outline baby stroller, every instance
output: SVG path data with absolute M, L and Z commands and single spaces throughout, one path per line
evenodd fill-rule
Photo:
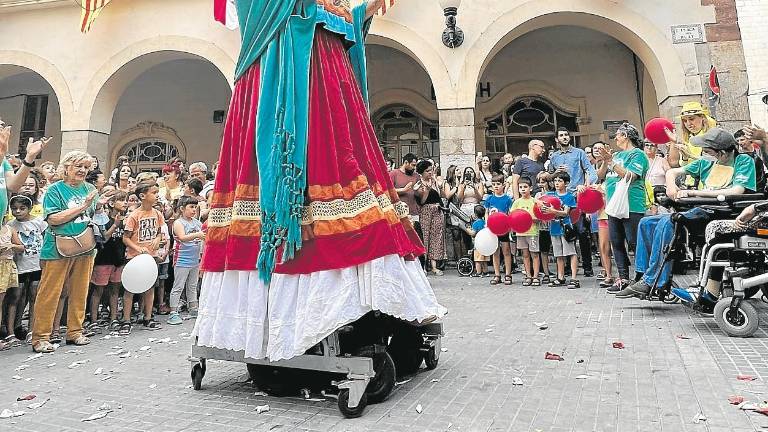
M 456 223 L 464 225 L 464 230 L 470 227 L 473 221 L 473 217 L 467 214 L 452 202 L 449 202 L 447 208 L 447 212 L 450 218 Z M 456 264 L 459 275 L 464 276 L 470 276 L 474 270 L 473 250 L 469 249 L 467 255 L 461 257 L 457 257 Z

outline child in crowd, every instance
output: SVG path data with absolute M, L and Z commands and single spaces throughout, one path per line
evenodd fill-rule
M 140 204 L 140 200 L 136 193 L 131 192 L 128 196 L 127 202 L 128 206 L 128 214 L 139 208 Z
M 542 276 L 541 281 L 542 284 L 550 284 L 549 269 L 549 252 L 551 248 L 550 226 L 550 222 L 538 220 L 536 222 L 539 233 L 539 246 L 540 268 Z M 541 174 L 537 179 L 537 184 L 539 188 L 539 192 L 534 196 L 537 200 L 542 196 L 547 194 L 549 191 L 549 183 Z
M 16 264 L 14 260 L 15 254 L 24 252 L 24 247 L 19 238 L 16 230 L 6 223 L 0 229 L 0 305 L 2 305 L 7 292 L 9 296 L 9 306 L 8 316 L 4 316 L 0 312 L 0 329 L 8 336 L 0 341 L 0 349 L 18 344 L 19 340 L 14 335 L 13 329 L 18 291 L 18 273 Z M 10 316 L 12 312 L 14 316 Z
M 570 175 L 565 172 L 556 172 L 553 180 L 555 191 L 547 193 L 558 198 L 562 204 L 562 209 L 558 210 L 549 206 L 542 206 L 542 213 L 555 214 L 556 218 L 551 224 L 550 231 L 554 257 L 557 257 L 557 279 L 549 284 L 550 287 L 560 287 L 566 285 L 565 274 L 566 260 L 570 258 L 571 278 L 567 285 L 568 289 L 580 288 L 580 283 L 577 279 L 578 263 L 578 259 L 576 253 L 575 241 L 567 241 L 564 234 L 564 225 L 571 225 L 571 221 L 569 215 L 570 210 L 576 207 L 576 198 L 574 194 L 567 191 L 567 187 L 570 182 Z
M 34 305 L 41 274 L 40 255 L 44 233 L 47 228 L 47 223 L 40 217 L 31 217 L 31 211 L 35 204 L 34 196 L 23 194 L 12 196 L 10 203 L 10 208 L 14 219 L 8 223 L 18 234 L 20 240 L 25 249 L 15 257 L 18 272 L 19 286 L 18 291 L 19 295 L 13 313 L 12 309 L 12 303 L 8 302 L 8 311 L 9 319 L 14 318 L 10 316 L 15 314 L 14 332 L 18 338 L 26 337 L 27 339 L 31 338 L 31 333 L 21 327 L 21 318 L 26 307 L 29 303 L 29 328 L 32 328 L 34 316 Z
M 484 206 L 488 210 L 486 218 L 496 212 L 508 214 L 512 206 L 513 201 L 511 197 L 504 192 L 504 179 L 503 175 L 494 175 L 491 180 L 493 193 L 488 196 Z M 505 269 L 504 285 L 512 285 L 512 260 L 509 233 L 498 237 L 500 245 L 493 256 L 494 276 L 489 284 L 494 285 L 501 283 L 500 268 L 501 255 L 503 254 Z
M 102 228 L 102 240 L 98 242 L 91 282 L 93 289 L 90 300 L 91 326 L 96 323 L 100 326 L 107 326 L 105 322 L 98 323 L 98 316 L 99 306 L 104 293 L 108 292 L 109 302 L 109 331 L 119 331 L 120 325 L 118 318 L 118 299 L 121 282 L 122 269 L 125 263 L 125 254 L 126 248 L 123 242 L 124 229 L 123 225 L 127 210 L 127 193 L 123 191 L 116 191 L 110 198 L 106 205 L 108 221 Z
M 127 248 L 126 253 L 126 258 L 131 259 L 141 254 L 148 253 L 160 262 L 159 251 L 164 240 L 161 228 L 166 223 L 163 214 L 154 207 L 158 200 L 159 188 L 156 183 L 146 182 L 136 186 L 135 193 L 140 200 L 140 205 L 137 209 L 130 213 L 125 223 L 123 241 Z M 161 328 L 160 323 L 152 319 L 155 289 L 149 289 L 142 295 L 144 314 L 142 322 L 145 328 L 152 330 Z M 133 302 L 133 294 L 126 290 L 123 297 L 123 321 L 120 326 L 119 333 L 122 337 L 131 334 L 132 326 L 130 321 Z
M 183 193 L 184 196 L 194 197 L 199 199 L 203 188 L 203 182 L 197 178 L 193 177 L 186 181 L 184 186 Z
M 170 296 L 171 313 L 167 323 L 171 325 L 179 325 L 183 322 L 179 312 L 179 305 L 182 292 L 186 289 L 186 296 L 189 314 L 193 317 L 197 317 L 197 290 L 201 250 L 201 242 L 206 238 L 202 228 L 202 224 L 196 217 L 198 210 L 198 199 L 193 196 L 182 196 L 178 201 L 178 210 L 181 216 L 173 223 L 173 232 L 175 243 L 174 283 Z
M 478 232 L 485 228 L 485 221 L 486 209 L 481 205 L 476 205 L 474 208 L 474 216 L 476 220 L 472 223 L 471 227 L 467 232 L 474 238 Z M 488 257 L 484 256 L 475 248 L 473 251 L 473 258 L 475 265 L 475 273 L 471 276 L 476 277 L 484 277 L 487 270 L 487 265 Z
M 539 271 L 539 234 L 533 210 L 535 199 L 531 197 L 532 185 L 530 179 L 526 177 L 521 177 L 518 181 L 519 198 L 513 201 L 512 210 L 521 209 L 526 211 L 534 218 L 534 222 L 531 228 L 525 233 L 517 233 L 517 249 L 522 251 L 524 268 L 527 276 L 523 279 L 522 286 L 540 286 L 540 281 L 538 277 Z
M 167 315 L 172 311 L 165 302 L 166 284 L 169 278 L 170 256 L 170 231 L 167 220 L 160 228 L 162 239 L 158 253 L 158 279 L 155 287 L 156 291 L 155 298 L 158 304 L 157 310 L 158 315 Z M 164 212 L 169 204 L 158 201 L 155 207 L 158 211 Z M 167 210 L 164 215 L 168 214 Z

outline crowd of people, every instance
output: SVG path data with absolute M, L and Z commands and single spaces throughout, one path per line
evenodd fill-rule
M 64 155 L 59 163 L 35 161 L 49 139 L 29 142 L 23 159 L 11 154 L 3 159 L 0 186 L 0 208 L 9 209 L 0 232 L 0 302 L 3 306 L 0 316 L 0 350 L 31 344 L 34 352 L 52 352 L 61 344 L 86 346 L 94 334 L 106 332 L 128 337 L 136 324 L 150 330 L 161 329 L 160 314 L 168 325 L 178 325 L 197 315 L 200 258 L 205 237 L 203 229 L 218 163 L 209 167 L 201 161 L 187 166 L 183 160 L 175 158 L 162 167 L 162 174 L 151 172 L 135 173 L 127 157 L 120 157 L 112 172 L 102 172 L 97 159 L 82 151 L 73 151 Z M 152 288 L 135 296 L 121 284 L 121 272 L 130 259 L 141 254 L 150 254 L 158 265 L 158 277 Z M 0 121 L 0 152 L 7 153 L 10 128 Z
M 669 281 L 671 264 L 662 262 L 662 252 L 672 239 L 671 209 L 658 204 L 660 198 L 713 197 L 765 192 L 766 167 L 763 162 L 766 142 L 766 132 L 757 126 L 748 126 L 733 134 L 720 128 L 700 102 L 688 102 L 683 105 L 679 119 L 682 125 L 679 132 L 664 129 L 668 142 L 660 144 L 645 139 L 637 126 L 625 122 L 617 129 L 612 142 L 597 141 L 579 148 L 574 142 L 571 132 L 563 128 L 557 129 L 554 144 L 531 139 L 526 155 L 505 154 L 498 162 L 481 153 L 472 167 L 449 166 L 443 175 L 438 164 L 429 159 L 420 160 L 413 154 L 404 155 L 401 166 L 389 172 L 400 199 L 407 203 L 417 231 L 424 240 L 428 259 L 423 261 L 425 269 L 435 275 L 442 275 L 441 264 L 448 256 L 446 245 L 457 239 L 455 258 L 469 252 L 475 262 L 475 277 L 491 276 L 490 283 L 511 285 L 519 259 L 524 263 L 522 285 L 579 288 L 579 262 L 585 279 L 593 277 L 593 253 L 603 270 L 597 276 L 599 285 L 619 298 L 646 296 L 654 283 L 661 285 Z M 489 216 L 496 212 L 509 213 L 515 209 L 526 209 L 536 222 L 528 232 L 498 236 L 499 247 L 491 258 L 473 251 L 472 238 L 485 227 Z M 576 211 L 579 195 L 588 189 L 599 190 L 603 195 L 604 207 L 591 215 Z M 718 292 L 714 282 L 707 289 L 712 295 L 698 300 L 707 310 Z M 707 215 L 699 209 L 692 209 L 685 217 L 700 219 L 706 225 Z M 542 213 L 550 213 L 551 221 L 536 220 L 534 205 L 539 205 Z M 547 205 L 546 195 L 557 197 L 563 209 Z M 550 256 L 555 258 L 554 273 L 550 269 Z

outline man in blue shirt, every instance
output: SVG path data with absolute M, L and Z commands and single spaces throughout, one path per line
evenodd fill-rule
M 584 191 L 587 184 L 593 184 L 597 182 L 597 172 L 582 149 L 572 146 L 570 133 L 566 128 L 560 127 L 557 131 L 556 141 L 560 149 L 551 154 L 548 180 L 552 181 L 556 172 L 567 172 L 571 179 L 567 189 L 575 195 Z M 590 231 L 590 225 L 586 219 L 586 215 L 582 215 L 580 219 L 573 223 L 579 234 L 579 245 L 585 277 L 593 277 Z

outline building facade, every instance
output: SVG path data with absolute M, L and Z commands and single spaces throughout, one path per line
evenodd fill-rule
M 569 127 L 582 145 L 609 139 L 611 130 L 624 120 L 639 125 L 659 114 L 674 119 L 684 101 L 703 100 L 724 127 L 733 130 L 750 121 L 768 127 L 768 110 L 761 100 L 768 91 L 768 33 L 762 28 L 768 12 L 767 0 L 462 0 L 456 21 L 466 36 L 461 47 L 447 48 L 440 39 L 446 23 L 438 0 L 399 0 L 386 16 L 375 19 L 368 40 L 371 115 L 385 155 L 396 161 L 408 152 L 440 160 L 442 165 L 472 166 L 479 151 L 497 159 L 506 152 L 525 153 L 530 138 L 540 138 L 551 144 L 556 127 Z M 83 149 L 97 156 L 103 165 L 111 166 L 118 155 L 129 154 L 138 170 L 154 170 L 175 154 L 191 160 L 214 161 L 217 157 L 239 46 L 239 34 L 212 21 L 212 0 L 112 0 L 87 35 L 78 31 L 80 8 L 71 0 L 0 0 L 0 116 L 15 127 L 13 140 L 22 146 L 29 136 L 51 135 L 56 139 L 43 158 L 55 160 L 71 149 Z M 714 98 L 708 80 L 712 65 L 717 69 L 721 94 Z

